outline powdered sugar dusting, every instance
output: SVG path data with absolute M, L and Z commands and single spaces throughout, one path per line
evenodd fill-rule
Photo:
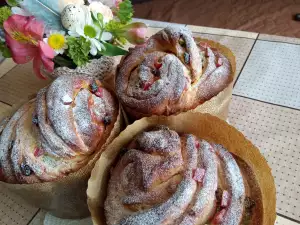
M 220 145 L 215 145 L 216 153 L 224 163 L 224 168 L 226 179 L 229 185 L 229 193 L 231 196 L 231 200 L 229 206 L 228 206 L 223 220 L 221 224 L 224 225 L 234 225 L 239 224 L 242 218 L 244 205 L 245 193 L 245 189 L 242 176 L 239 168 L 235 160 L 231 154 L 225 149 Z
M 213 50 L 207 45 L 205 50 L 208 54 L 203 54 L 203 51 L 198 48 L 194 40 L 190 31 L 185 28 L 168 27 L 154 35 L 142 46 L 138 46 L 130 50 L 130 52 L 122 61 L 117 72 L 116 81 L 116 88 L 117 94 L 121 101 L 132 115 L 138 118 L 142 115 L 147 116 L 154 115 L 168 115 L 183 111 L 189 110 L 193 108 L 216 95 L 226 87 L 232 80 L 231 74 L 232 70 L 229 60 L 218 52 L 218 50 Z M 159 67 L 157 66 L 159 60 Z
M 62 76 L 58 78 L 47 88 L 42 89 L 37 95 L 37 99 L 32 101 L 20 108 L 5 126 L 0 138 L 0 168 L 5 182 L 14 183 L 35 183 L 39 182 L 52 181 L 76 171 L 86 164 L 89 159 L 90 154 L 101 147 L 99 144 L 103 137 L 107 137 L 113 125 L 107 125 L 108 121 L 114 125 L 117 118 L 118 110 L 118 106 L 113 96 L 104 88 L 100 82 L 91 80 L 91 78 L 79 77 Z M 96 82 L 103 90 L 103 95 L 97 96 L 89 90 L 89 86 L 92 82 Z
M 185 225 L 189 224 L 193 225 L 210 223 L 212 218 L 221 211 L 216 212 L 216 197 L 215 193 L 218 186 L 219 179 L 223 180 L 221 185 L 226 185 L 228 188 L 228 195 L 224 196 L 224 203 L 221 210 L 223 214 L 221 224 L 226 224 L 235 225 L 240 223 L 243 213 L 243 201 L 245 194 L 243 179 L 238 167 L 232 155 L 226 150 L 222 146 L 211 144 L 203 140 L 199 140 L 192 135 L 183 134 L 179 136 L 176 132 L 168 129 L 167 127 L 159 126 L 143 132 L 134 138 L 134 139 L 127 147 L 127 151 L 120 159 L 116 166 L 112 171 L 111 177 L 108 186 L 108 194 L 105 203 L 105 214 L 108 225 L 116 224 L 123 225 L 139 225 L 178 224 Z M 200 168 L 205 171 L 202 182 L 198 182 L 193 178 L 195 169 Z M 221 164 L 222 171 L 218 169 Z M 225 197 L 227 202 L 225 205 Z

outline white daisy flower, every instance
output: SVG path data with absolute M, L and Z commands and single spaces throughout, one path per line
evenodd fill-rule
M 65 32 L 63 31 L 50 31 L 50 33 L 47 38 L 45 38 L 43 39 L 45 43 L 46 43 L 55 51 L 56 55 L 61 54 L 63 54 L 66 49 L 68 48 L 67 41 L 65 36 Z
M 112 34 L 108 32 L 102 32 L 102 34 L 101 35 L 101 30 L 99 26 L 95 25 L 92 20 L 91 17 L 91 13 L 89 12 L 90 14 L 85 16 L 89 18 L 84 20 L 88 23 L 84 24 L 79 24 L 76 26 L 74 31 L 71 30 L 67 33 L 71 36 L 77 37 L 82 36 L 89 40 L 91 44 L 91 47 L 90 54 L 94 56 L 97 55 L 97 52 L 100 51 L 105 48 L 101 41 L 107 41 L 111 39 L 112 38 Z
M 76 32 L 78 36 L 82 36 L 89 40 L 91 44 L 90 54 L 94 56 L 97 55 L 97 52 L 104 48 L 103 44 L 98 40 L 98 38 L 100 35 L 100 29 L 96 26 L 92 24 L 88 24 L 86 25 L 77 27 L 75 31 Z

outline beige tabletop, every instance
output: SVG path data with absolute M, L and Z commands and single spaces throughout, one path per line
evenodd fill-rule
M 186 25 L 182 24 L 171 24 L 157 21 L 141 20 L 150 26 L 148 33 L 150 35 L 169 25 L 178 26 L 186 26 L 197 36 L 217 41 L 229 47 L 236 54 L 237 64 L 237 75 L 230 109 L 229 122 L 243 133 L 259 148 L 271 167 L 275 180 L 277 191 L 277 216 L 276 225 L 291 225 L 300 224 L 300 103 L 300 39 L 281 37 L 248 32 Z M 20 65 L 16 66 L 11 60 L 5 60 L 0 66 L 0 120 L 13 111 L 16 107 L 29 99 L 41 88 L 48 84 L 50 80 L 40 80 L 33 75 L 31 64 Z M 92 224 L 89 218 L 80 221 L 60 220 L 52 217 L 42 210 L 31 206 L 7 190 L 0 186 L 0 225 L 27 225 L 55 224 L 59 225 L 76 224 Z

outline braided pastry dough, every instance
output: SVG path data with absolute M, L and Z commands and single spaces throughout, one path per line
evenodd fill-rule
M 118 116 L 118 105 L 112 94 L 99 82 L 90 78 L 82 77 L 61 76 L 53 82 L 50 86 L 39 91 L 37 98 L 29 102 L 23 106 L 14 114 L 10 120 L 5 120 L 0 128 L 0 180 L 9 183 L 36 183 L 56 180 L 78 170 L 82 167 L 87 164 L 92 154 L 104 144 L 109 135 Z
M 143 132 L 136 136 L 123 152 L 112 172 L 108 187 L 108 192 L 105 204 L 105 213 L 107 225 L 142 225 L 177 224 L 184 225 L 217 224 L 227 225 L 250 224 L 262 224 L 262 210 L 261 193 L 254 176 L 247 164 L 221 146 L 200 139 L 190 134 L 180 134 L 164 126 L 160 126 Z
M 137 118 L 154 115 L 169 115 L 193 109 L 216 95 L 227 87 L 233 79 L 233 69 L 229 60 L 217 49 L 212 48 L 206 43 L 196 43 L 189 31 L 183 28 L 168 27 L 153 36 L 143 45 L 130 50 L 129 54 L 123 58 L 119 66 L 116 76 L 116 91 L 119 98 L 125 109 L 132 117 Z

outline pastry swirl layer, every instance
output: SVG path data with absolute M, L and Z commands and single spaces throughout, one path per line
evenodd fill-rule
M 225 88 L 232 80 L 232 68 L 229 60 L 217 49 L 212 48 L 206 42 L 196 43 L 189 31 L 184 28 L 180 28 L 168 27 L 154 35 L 142 46 L 137 46 L 130 50 L 129 54 L 123 58 L 119 66 L 116 76 L 116 91 L 119 98 L 128 113 L 135 118 L 154 115 L 169 115 L 189 110 L 194 108 L 215 96 Z
M 254 179 L 249 179 L 250 175 L 243 172 L 246 167 L 240 168 L 243 164 L 236 160 L 234 156 L 222 146 L 202 140 L 190 134 L 180 134 L 163 126 L 159 126 L 141 133 L 125 148 L 116 165 L 112 170 L 108 186 L 105 210 L 106 221 L 108 225 L 134 225 L 151 224 L 155 225 L 164 224 L 193 225 L 208 224 L 236 225 L 245 223 L 250 224 L 259 224 L 261 218 L 255 211 L 260 209 L 260 202 L 252 194 L 258 190 L 252 187 L 257 187 Z M 250 186 L 246 180 L 253 182 Z
M 6 120 L 2 127 L 0 139 L 0 180 L 10 183 L 35 183 L 55 180 L 78 170 L 85 165 L 89 160 L 91 155 L 104 144 L 118 116 L 118 106 L 117 102 L 113 96 L 99 81 L 84 77 L 61 76 L 54 81 L 50 86 L 39 91 L 37 98 L 27 103 L 23 106 L 14 114 L 10 120 Z

